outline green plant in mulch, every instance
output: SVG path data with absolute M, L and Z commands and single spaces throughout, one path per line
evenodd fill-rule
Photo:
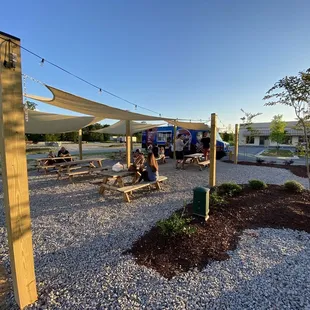
M 298 193 L 302 192 L 305 189 L 304 186 L 300 183 L 296 181 L 292 180 L 290 181 L 286 181 L 284 184 L 285 189 L 290 192 Z
M 224 197 L 220 195 L 215 191 L 216 192 L 211 193 L 210 196 L 210 205 L 213 207 L 222 206 L 226 204 L 227 204 L 227 202 Z
M 255 180 L 250 180 L 249 183 L 250 188 L 256 190 L 261 190 L 267 188 L 267 184 L 265 182 L 258 180 L 253 179 Z
M 217 191 L 219 195 L 224 196 L 235 196 L 241 193 L 242 189 L 243 188 L 239 185 L 233 182 L 227 182 L 229 183 L 224 183 L 219 186 Z
M 192 226 L 189 225 L 192 220 L 191 218 L 187 217 L 184 215 L 185 211 L 185 205 L 182 213 L 175 213 L 170 217 L 167 219 L 161 220 L 157 222 L 157 227 L 159 227 L 161 234 L 167 237 L 173 237 L 182 234 L 190 235 L 196 232 L 196 228 Z

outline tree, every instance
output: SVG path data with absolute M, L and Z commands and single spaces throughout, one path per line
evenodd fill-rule
M 279 144 L 283 143 L 284 140 L 286 135 L 285 134 L 285 130 L 286 124 L 287 123 L 282 120 L 283 115 L 275 115 L 270 125 L 270 140 L 277 143 L 277 151 L 279 148 Z
M 297 126 L 303 131 L 304 137 L 306 144 L 306 166 L 309 183 L 309 188 L 310 188 L 309 153 L 309 140 L 308 135 L 310 134 L 309 130 L 310 124 L 310 111 L 308 110 L 309 104 L 308 106 L 310 95 L 310 68 L 304 72 L 300 72 L 297 76 L 293 76 L 285 77 L 276 82 L 273 87 L 268 90 L 263 100 L 266 100 L 265 106 L 272 106 L 280 104 L 293 108 L 297 121 Z
M 33 102 L 29 101 L 26 101 L 25 105 L 28 110 L 36 110 L 37 106 L 37 104 Z
M 253 114 L 248 112 L 245 112 L 242 108 L 241 110 L 244 114 L 244 116 L 239 119 L 241 119 L 243 128 L 244 128 L 249 132 L 249 136 L 248 137 L 250 141 L 252 137 L 253 139 L 254 137 L 254 136 L 259 134 L 259 131 L 253 128 L 253 119 L 258 116 L 262 114 L 263 113 L 257 113 Z M 244 149 L 245 153 L 244 156 L 246 153 L 246 146 Z
M 234 141 L 234 133 L 232 132 L 224 131 L 226 132 L 221 132 L 220 135 L 223 140 L 223 141 L 227 142 L 231 142 L 230 143 Z

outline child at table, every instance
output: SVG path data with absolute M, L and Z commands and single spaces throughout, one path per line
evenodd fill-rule
M 165 148 L 164 147 L 160 147 L 159 152 L 159 157 L 162 162 L 162 163 L 166 163 L 165 156 Z
M 50 151 L 48 154 L 48 161 L 47 159 L 44 163 L 44 165 L 53 165 L 55 162 L 55 160 L 51 158 L 55 158 L 55 153 L 54 155 L 53 151 Z

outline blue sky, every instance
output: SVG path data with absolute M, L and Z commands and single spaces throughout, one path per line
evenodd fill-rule
M 221 121 L 226 125 L 240 122 L 241 108 L 249 112 L 263 112 L 257 121 L 268 121 L 276 114 L 283 114 L 286 120 L 294 119 L 293 111 L 283 107 L 264 107 L 262 99 L 266 91 L 279 79 L 287 75 L 293 75 L 310 66 L 310 18 L 310 0 L 271 0 L 249 1 L 243 0 L 201 1 L 177 0 L 163 1 L 132 0 L 102 1 L 97 0 L 83 1 L 79 0 L 29 1 L 14 1 L 14 14 L 2 14 L 0 22 L 0 30 L 21 38 L 23 46 L 93 83 L 131 101 L 169 117 L 192 119 L 209 119 L 211 113 L 216 111 Z M 37 58 L 23 52 L 22 68 L 23 72 L 55 87 L 113 106 L 134 111 L 134 107 L 104 93 L 100 95 L 97 90 L 47 64 L 41 67 Z M 48 92 L 37 84 L 29 81 L 27 85 L 27 92 L 48 96 Z M 60 113 L 64 111 L 41 103 L 38 108 L 43 111 Z M 140 113 L 150 113 L 139 109 Z

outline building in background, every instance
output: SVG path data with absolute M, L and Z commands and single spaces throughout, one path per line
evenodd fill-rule
M 277 144 L 276 142 L 272 142 L 269 138 L 270 134 L 270 128 L 271 122 L 264 123 L 253 123 L 252 126 L 254 132 L 253 136 L 241 123 L 239 134 L 239 145 L 266 146 L 264 147 L 272 146 L 276 146 Z M 284 143 L 279 146 L 295 146 L 299 143 L 304 142 L 304 136 L 302 130 L 295 129 L 297 122 L 295 121 L 288 121 L 285 131 L 286 133 L 286 137 Z

